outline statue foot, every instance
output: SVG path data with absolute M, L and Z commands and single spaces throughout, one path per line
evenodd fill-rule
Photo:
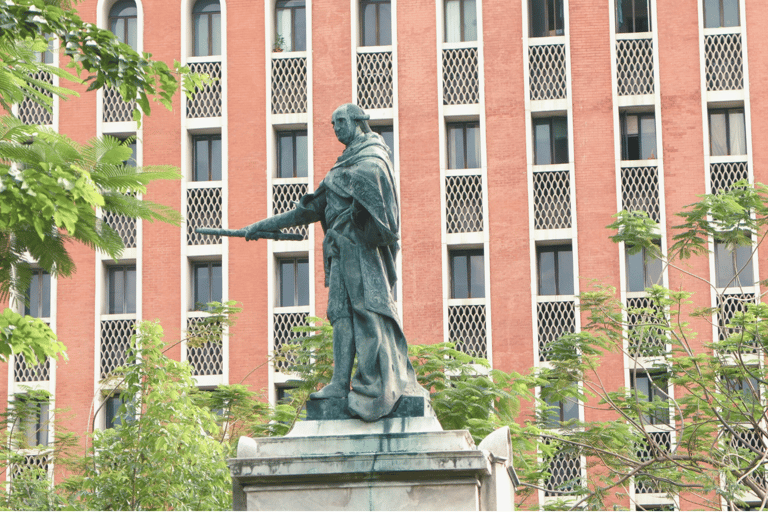
M 349 392 L 349 387 L 333 383 L 330 384 L 321 389 L 320 391 L 310 394 L 309 399 L 314 400 L 336 398 L 346 398 Z

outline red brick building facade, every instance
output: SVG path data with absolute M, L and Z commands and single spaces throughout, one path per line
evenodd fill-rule
M 0 367 L 9 397 L 28 386 L 50 390 L 57 406 L 70 409 L 69 429 L 105 428 L 109 406 L 93 413 L 107 397 L 99 383 L 122 359 L 130 327 L 136 320 L 160 320 L 170 342 L 201 314 L 194 305 L 211 299 L 236 300 L 244 307 L 234 330 L 221 346 L 193 350 L 181 345 L 171 353 L 192 363 L 201 388 L 243 381 L 276 399 L 289 376 L 265 363 L 272 347 L 290 339 L 290 327 L 307 314 L 323 316 L 328 295 L 323 283 L 320 226 L 308 227 L 304 241 L 246 241 L 195 235 L 194 226 L 237 228 L 286 209 L 303 194 L 317 186 L 342 150 L 330 126 L 331 114 L 340 103 L 356 102 L 371 115 L 373 127 L 390 143 L 399 182 L 402 218 L 398 297 L 405 333 L 412 344 L 461 339 L 461 348 L 485 356 L 499 369 L 522 372 L 548 361 L 544 343 L 559 334 L 581 328 L 576 296 L 595 279 L 620 290 L 623 302 L 641 304 L 643 284 L 656 277 L 669 287 L 692 290 L 699 306 L 717 305 L 706 284 L 676 272 L 662 273 L 625 257 L 624 248 L 610 242 L 605 226 L 619 209 L 644 209 L 658 222 L 662 250 L 675 213 L 700 194 L 719 189 L 740 178 L 768 183 L 768 154 L 756 141 L 768 122 L 768 39 L 761 35 L 768 13 L 761 0 L 350 0 L 270 0 L 261 3 L 238 0 L 87 0 L 77 6 L 83 18 L 111 29 L 137 49 L 169 62 L 178 60 L 221 79 L 190 101 L 177 95 L 172 112 L 157 106 L 138 130 L 123 102 L 107 91 L 56 103 L 53 117 L 28 121 L 48 124 L 80 141 L 102 134 L 136 138 L 137 164 L 179 166 L 183 179 L 155 184 L 147 197 L 180 210 L 187 222 L 181 227 L 107 219 L 123 236 L 128 248 L 118 263 L 80 246 L 71 247 L 78 274 L 50 284 L 48 317 L 70 357 L 39 373 L 21 363 Z M 617 388 L 631 383 L 621 354 L 604 363 L 605 384 Z M 691 272 L 716 279 L 715 257 L 693 260 Z M 633 488 L 633 504 L 675 505 L 662 497 Z M 734 291 L 733 304 L 759 296 L 757 285 Z M 584 470 L 580 461 L 564 461 L 563 476 Z M 691 327 L 706 337 L 718 334 L 700 319 Z M 580 407 L 567 413 L 599 420 L 596 410 Z M 752 281 L 765 276 L 755 260 Z

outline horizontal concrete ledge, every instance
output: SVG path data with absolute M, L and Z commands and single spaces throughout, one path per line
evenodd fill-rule
M 436 417 L 432 416 L 417 417 L 385 418 L 372 423 L 357 419 L 325 420 L 310 420 L 297 422 L 286 437 L 333 436 L 364 434 L 384 434 L 438 432 L 442 431 L 442 427 Z

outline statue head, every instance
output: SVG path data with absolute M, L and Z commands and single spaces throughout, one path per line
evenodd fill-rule
M 354 104 L 349 103 L 340 106 L 335 110 L 332 116 L 332 122 L 337 139 L 344 144 L 348 145 L 360 135 L 364 133 L 370 133 L 371 129 L 366 121 L 371 118 L 358 106 Z

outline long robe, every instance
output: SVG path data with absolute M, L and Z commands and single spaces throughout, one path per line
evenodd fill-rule
M 334 327 L 338 319 L 347 317 L 352 319 L 352 333 L 335 333 L 334 337 L 352 335 L 358 360 L 357 370 L 352 378 L 348 404 L 349 411 L 367 421 L 373 421 L 389 414 L 404 393 L 423 394 L 424 390 L 417 384 L 413 368 L 408 358 L 406 340 L 403 333 L 393 294 L 396 277 L 395 261 L 399 247 L 399 208 L 388 150 L 381 137 L 374 133 L 368 133 L 347 147 L 316 191 L 301 198 L 296 211 L 297 218 L 307 223 L 320 220 L 325 232 L 323 247 L 325 283 L 329 288 L 328 317 Z

